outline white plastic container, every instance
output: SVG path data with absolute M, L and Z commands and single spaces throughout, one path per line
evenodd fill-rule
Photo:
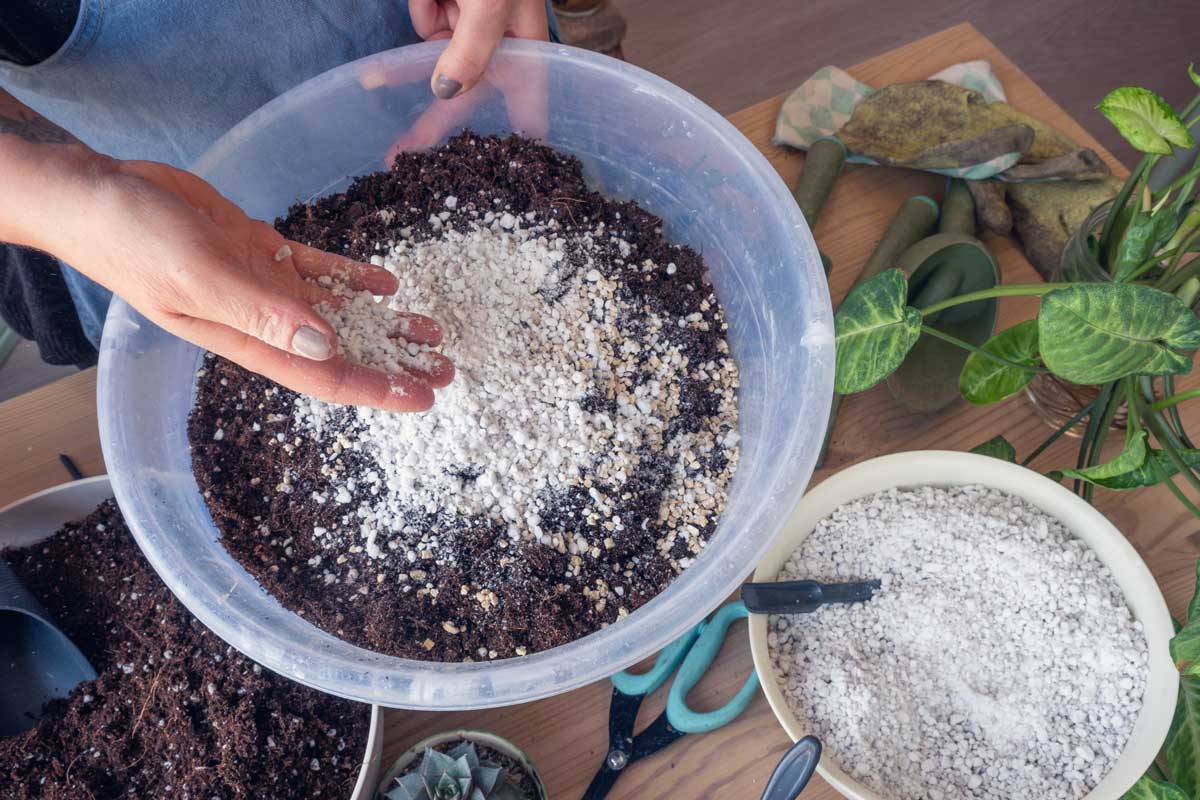
M 98 395 L 103 451 L 123 513 L 148 558 L 182 602 L 218 635 L 261 664 L 311 686 L 346 697 L 395 707 L 445 709 L 497 706 L 553 695 L 603 678 L 664 647 L 718 604 L 745 578 L 781 528 L 807 485 L 824 431 L 832 389 L 833 356 L 831 303 L 815 245 L 788 189 L 762 155 L 726 120 L 679 88 L 626 63 L 569 47 L 506 40 L 493 65 L 505 74 L 547 75 L 549 96 L 549 144 L 580 157 L 594 186 L 610 196 L 635 201 L 663 218 L 666 238 L 701 250 L 730 324 L 729 339 L 741 372 L 740 413 L 741 461 L 728 506 L 709 548 L 664 593 L 624 620 L 575 642 L 525 658 L 466 664 L 440 664 L 389 657 L 347 644 L 280 607 L 224 550 L 192 475 L 185 423 L 193 400 L 202 351 L 163 332 L 118 300 L 110 309 L 101 350 Z M 293 203 L 346 188 L 350 176 L 381 169 L 387 149 L 431 103 L 428 79 L 444 43 L 427 43 L 374 56 L 333 70 L 282 95 L 235 127 L 201 158 L 195 169 L 254 216 L 272 220 Z M 504 97 L 495 93 L 459 123 L 483 134 L 511 133 Z M 379 87 L 381 73 L 392 83 Z
M 1130 543 L 1106 517 L 1071 491 L 1034 471 L 990 456 L 950 451 L 914 451 L 883 456 L 859 463 L 824 481 L 805 496 L 786 527 L 754 573 L 754 581 L 775 581 L 785 563 L 821 520 L 843 504 L 892 488 L 912 488 L 928 485 L 945 487 L 976 484 L 999 490 L 1021 498 L 1055 518 L 1092 549 L 1117 582 L 1135 619 L 1142 623 L 1149 650 L 1148 678 L 1141 708 L 1128 742 L 1111 772 L 1081 800 L 1119 800 L 1155 758 L 1166 737 L 1175 707 L 1179 678 L 1167 646 L 1174 633 L 1168 608 L 1154 577 Z M 767 638 L 767 615 L 751 615 L 748 626 L 754 663 L 770 706 L 793 742 L 810 733 L 805 723 L 793 714 L 774 676 Z M 826 756 L 818 764 L 819 774 L 845 797 L 854 800 L 889 800 L 845 773 Z

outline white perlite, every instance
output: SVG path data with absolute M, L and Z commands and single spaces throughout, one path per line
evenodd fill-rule
M 694 554 L 703 544 L 696 535 L 723 508 L 728 479 L 737 458 L 736 403 L 737 370 L 722 340 L 720 362 L 692 363 L 668 338 L 655 335 L 665 327 L 709 326 L 719 313 L 664 319 L 648 308 L 629 308 L 594 261 L 610 238 L 601 226 L 586 235 L 560 235 L 557 224 L 537 225 L 530 215 L 463 216 L 466 225 L 454 229 L 447 211 L 429 221 L 439 236 L 417 242 L 410 238 L 388 244 L 377 261 L 398 276 L 401 288 L 383 303 L 364 293 L 347 293 L 341 308 L 320 310 L 338 332 L 342 352 L 354 361 L 392 371 L 423 363 L 424 349 L 394 337 L 398 309 L 426 314 L 441 322 L 446 337 L 442 350 L 456 363 L 455 382 L 438 392 L 434 409 L 422 414 L 389 413 L 367 408 L 343 409 L 301 396 L 295 410 L 302 428 L 319 435 L 336 435 L 325 470 L 334 488 L 327 499 L 348 505 L 358 481 L 366 481 L 371 501 L 347 508 L 342 533 L 353 530 L 368 554 L 376 558 L 438 550 L 437 536 L 412 525 L 412 511 L 463 516 L 481 515 L 505 525 L 512 539 L 536 540 L 575 555 L 594 555 L 620 537 L 624 523 L 612 508 L 634 467 L 648 453 L 666 450 L 676 467 L 658 515 L 666 534 L 659 547 L 664 553 L 681 537 Z M 606 535 L 593 542 L 578 533 L 568 540 L 542 527 L 544 508 L 572 486 L 587 491 L 589 522 L 602 524 Z M 667 437 L 667 424 L 680 413 L 678 382 L 684 376 L 707 381 L 722 398 L 720 412 L 695 431 Z M 337 475 L 336 456 L 349 449 L 364 451 L 379 467 L 358 477 Z M 721 472 L 700 467 L 719 446 L 724 446 L 731 468 Z M 615 398 L 615 407 L 589 410 L 587 395 L 599 387 Z M 622 265 L 633 275 L 666 268 L 648 261 Z M 636 316 L 641 335 L 629 335 L 630 316 Z M 447 198 L 446 208 L 464 214 L 457 199 Z M 339 537 L 321 529 L 333 547 Z
M 824 607 L 812 615 L 772 616 L 769 638 L 776 676 L 794 713 L 823 741 L 827 753 L 844 771 L 891 800 L 1012 800 L 1077 800 L 1093 788 L 1113 766 L 1128 738 L 1142 703 L 1149 658 L 1141 624 L 1133 620 L 1115 581 L 1090 548 L 1052 518 L 1018 498 L 981 487 L 942 489 L 926 487 L 911 491 L 890 490 L 844 506 L 822 521 L 786 564 L 780 579 L 849 580 L 879 578 L 883 587 L 868 603 Z

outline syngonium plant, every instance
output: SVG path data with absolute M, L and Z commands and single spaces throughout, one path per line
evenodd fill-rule
M 389 800 L 530 800 L 523 791 L 507 780 L 504 769 L 479 757 L 472 742 L 463 741 L 446 754 L 427 747 L 417 769 L 396 779 L 396 786 L 384 795 Z
M 1200 321 L 1192 310 L 1200 293 L 1200 236 L 1200 157 L 1180 176 L 1156 191 L 1150 188 L 1150 175 L 1162 158 L 1196 145 L 1188 129 L 1200 120 L 1200 94 L 1177 113 L 1164 99 L 1147 89 L 1124 86 L 1107 95 L 1098 107 L 1134 147 L 1145 154 L 1113 201 L 1102 229 L 1087 239 L 1090 254 L 1107 273 L 1106 281 L 1003 284 L 922 305 L 902 269 L 889 269 L 853 289 L 836 313 L 836 393 L 849 394 L 867 390 L 898 370 L 923 333 L 970 351 L 958 379 L 960 395 L 973 404 L 991 404 L 1018 392 L 1038 374 L 1051 374 L 1072 383 L 1098 386 L 1097 397 L 1024 459 L 1026 466 L 1071 428 L 1084 426 L 1076 464 L 1051 472 L 1052 477 L 1073 479 L 1076 492 L 1090 501 L 1094 488 L 1131 489 L 1163 483 L 1198 518 L 1200 509 L 1175 482 L 1178 477 L 1200 491 L 1200 452 L 1184 428 L 1176 405 L 1200 396 L 1200 389 L 1176 393 L 1175 379 L 1192 371 L 1194 351 L 1200 347 Z M 998 333 L 979 346 L 934 328 L 932 321 L 965 304 L 1016 296 L 1041 297 L 1038 315 Z M 1101 463 L 1101 452 L 1120 406 L 1129 409 L 1124 449 L 1114 459 Z M 980 449 L 1016 461 L 1015 449 L 1000 436 Z M 1200 87 L 1200 76 L 1189 66 L 1189 76 Z
M 1175 713 L 1159 757 L 1151 764 L 1149 769 L 1125 795 L 1121 800 L 1200 800 L 1200 563 L 1198 561 L 1196 590 L 1188 606 L 1186 625 L 1177 626 L 1177 632 L 1170 644 L 1171 655 L 1180 673 L 1180 686 Z

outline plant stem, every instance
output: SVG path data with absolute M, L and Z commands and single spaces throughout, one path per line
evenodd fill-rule
M 1193 112 L 1200 108 L 1200 94 L 1197 94 L 1179 113 L 1180 119 L 1185 119 Z M 1192 120 L 1193 123 L 1196 120 Z M 1190 128 L 1190 122 L 1188 126 Z
M 1200 241 L 1200 228 L 1191 233 L 1177 249 L 1167 267 L 1163 277 L 1160 281 L 1158 288 L 1170 293 L 1175 292 L 1180 286 L 1200 272 L 1200 258 L 1194 259 L 1182 268 L 1177 268 L 1183 256 L 1193 244 Z
M 1169 396 L 1152 403 L 1147 408 L 1148 413 L 1158 413 L 1179 403 L 1193 398 L 1200 397 L 1200 389 L 1194 389 Z
M 1148 413 L 1146 400 L 1153 398 L 1153 380 L 1143 377 L 1141 380 L 1143 388 L 1143 397 L 1138 397 L 1136 392 L 1130 398 L 1136 403 L 1138 415 L 1146 426 L 1155 437 L 1168 457 L 1194 489 L 1200 490 L 1200 479 L 1188 464 L 1183 460 L 1178 451 L 1180 444 L 1178 440 L 1167 428 L 1157 414 Z M 1131 408 L 1131 414 L 1135 411 Z
M 1119 192 L 1114 200 L 1101 232 L 1097 254 L 1099 260 L 1104 261 L 1113 243 L 1112 239 L 1116 234 L 1115 227 L 1130 197 L 1138 187 L 1143 177 L 1158 159 L 1147 153 L 1139 162 Z
M 1189 310 L 1194 305 L 1200 293 L 1200 280 L 1193 276 L 1188 278 L 1174 293 Z
M 1173 249 L 1165 249 L 1155 254 L 1141 264 L 1127 277 L 1123 279 L 1126 282 L 1131 282 L 1145 272 L 1164 261 L 1177 255 L 1179 248 Z
M 1098 464 L 1102 454 L 1102 450 L 1122 400 L 1122 395 L 1134 391 L 1134 385 L 1131 379 L 1126 379 L 1123 383 L 1125 389 L 1124 393 L 1117 391 L 1116 385 L 1107 405 L 1100 416 L 1100 421 L 1096 428 L 1086 463 L 1089 468 Z M 1094 484 L 1087 482 L 1083 486 L 1083 498 L 1091 503 L 1094 495 Z
M 1079 453 L 1077 458 L 1076 469 L 1081 470 L 1087 466 L 1088 454 L 1091 446 L 1095 440 L 1101 417 L 1104 416 L 1117 384 L 1115 381 L 1103 385 L 1096 400 L 1080 443 Z M 1081 480 L 1075 479 L 1073 486 L 1073 491 L 1082 496 L 1081 488 L 1084 484 Z
M 1160 190 L 1159 193 L 1164 197 L 1176 189 L 1193 179 L 1200 176 L 1200 156 L 1198 156 L 1196 165 L 1179 177 Z
M 1175 434 L 1188 449 L 1197 449 L 1188 436 L 1179 413 L 1177 406 L 1172 406 L 1167 411 L 1167 422 Z M 1175 394 L 1175 375 L 1166 375 L 1162 380 L 1164 395 L 1169 396 Z
M 1059 428 L 1044 441 L 1027 457 L 1021 463 L 1022 466 L 1027 466 L 1055 442 L 1081 421 L 1082 419 L 1093 411 L 1095 405 L 1095 401 L 1087 405 L 1078 413 Z
M 1200 510 L 1179 488 L 1156 460 L 1150 459 L 1151 467 L 1156 471 L 1161 483 L 1165 484 L 1181 503 L 1195 516 L 1200 518 Z
M 1041 368 L 1012 361 L 989 352 L 977 346 L 927 325 L 921 325 L 922 332 L 979 355 L 1000 365 L 1032 373 L 1043 374 L 1048 374 L 1048 370 Z
M 955 306 L 976 301 L 994 298 L 1020 296 L 1040 296 L 1060 288 L 1064 288 L 1073 285 L 1069 283 L 1043 283 L 1041 284 L 1016 284 L 1002 285 L 987 289 L 956 296 L 933 304 L 921 310 L 922 316 L 927 317 L 936 312 Z

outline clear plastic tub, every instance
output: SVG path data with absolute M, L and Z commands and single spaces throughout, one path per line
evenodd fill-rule
M 493 64 L 501 75 L 547 75 L 550 127 L 544 138 L 551 145 L 580 157 L 594 185 L 609 196 L 633 200 L 664 218 L 665 235 L 702 251 L 730 324 L 729 339 L 741 372 L 740 412 L 741 460 L 727 508 L 710 546 L 665 592 L 624 620 L 573 643 L 523 658 L 470 664 L 421 662 L 380 655 L 348 644 L 283 609 L 225 551 L 192 475 L 186 427 L 202 351 L 154 327 L 123 302 L 114 301 L 107 319 L 100 359 L 98 398 L 103 449 L 118 501 L 144 553 L 175 594 L 212 630 L 253 660 L 315 688 L 362 701 L 416 709 L 478 708 L 534 700 L 602 679 L 663 647 L 727 597 L 748 574 L 785 523 L 808 483 L 827 422 L 833 371 L 832 315 L 828 290 L 812 235 L 785 185 L 761 154 L 727 121 L 688 93 L 634 66 L 577 49 L 540 43 L 507 41 Z M 273 220 L 292 203 L 344 189 L 350 176 L 380 169 L 389 146 L 430 104 L 428 79 L 444 43 L 425 43 L 346 64 L 287 92 L 237 125 L 203 156 L 194 168 L 252 215 Z M 495 92 L 457 125 L 487 134 L 512 132 L 502 92 Z

